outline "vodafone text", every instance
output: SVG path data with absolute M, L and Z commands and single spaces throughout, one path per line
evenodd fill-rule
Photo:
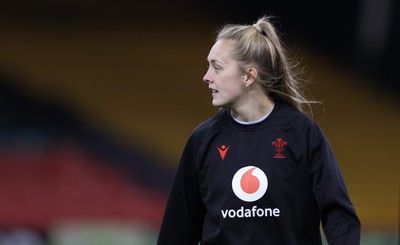
M 280 215 L 280 209 L 278 208 L 258 208 L 257 206 L 253 206 L 250 210 L 250 208 L 246 208 L 242 207 L 236 210 L 232 209 L 221 210 L 222 215 L 224 219 L 227 218 L 241 218 L 262 217 L 279 217 Z

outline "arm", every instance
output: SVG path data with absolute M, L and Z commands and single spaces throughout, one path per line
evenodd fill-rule
M 187 144 L 183 153 L 175 178 L 174 182 L 167 204 L 157 244 L 160 245 L 166 245 L 170 244 L 177 245 L 197 245 L 201 239 L 203 222 L 205 213 L 205 209 L 201 198 L 200 193 L 195 163 L 196 163 L 196 153 L 195 149 L 199 149 L 194 145 L 192 137 Z
M 350 199 L 343 177 L 333 153 L 325 137 L 318 127 L 314 127 L 311 131 L 308 138 L 310 147 L 309 156 L 311 182 L 316 200 L 319 207 L 323 229 L 329 244 L 332 245 L 356 245 L 360 244 L 360 223 Z

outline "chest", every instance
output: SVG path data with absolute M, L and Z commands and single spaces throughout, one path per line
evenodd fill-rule
M 301 187 L 307 181 L 308 175 L 306 149 L 307 147 L 303 139 L 288 131 L 272 129 L 273 130 L 259 130 L 254 132 L 229 130 L 221 132 L 205 143 L 200 153 L 202 156 L 198 165 L 200 187 L 202 191 L 205 201 L 217 202 L 224 206 L 227 203 L 241 202 L 270 201 L 274 200 L 284 192 L 288 193 L 296 191 L 294 187 Z M 270 198 L 264 198 L 267 194 Z

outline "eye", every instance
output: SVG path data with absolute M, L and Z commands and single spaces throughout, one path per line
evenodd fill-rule
M 207 69 L 209 70 L 211 69 L 216 73 L 217 73 L 222 70 L 222 67 L 219 65 L 221 64 L 219 64 L 213 60 L 209 62 L 208 65 Z

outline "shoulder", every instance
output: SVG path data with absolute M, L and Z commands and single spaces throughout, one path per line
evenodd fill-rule
M 221 129 L 226 117 L 225 116 L 226 111 L 225 110 L 221 110 L 205 121 L 201 123 L 193 129 L 189 138 L 188 143 L 192 145 L 193 144 L 201 144 L 205 138 L 209 135 L 214 133 L 220 131 L 219 129 Z
M 222 110 L 207 120 L 203 122 L 196 127 L 195 127 L 186 143 L 184 151 L 184 155 L 197 154 L 207 143 L 209 141 L 213 138 L 213 135 L 217 134 L 221 131 L 222 125 L 225 120 L 225 110 Z
M 279 115 L 278 119 L 282 122 L 286 122 L 292 124 L 300 126 L 301 125 L 312 125 L 316 124 L 313 119 L 304 113 L 294 108 L 290 107 L 286 105 L 280 105 L 280 109 L 278 115 Z
M 282 105 L 279 112 L 276 120 L 278 124 L 285 128 L 289 128 L 293 129 L 302 135 L 306 137 L 312 135 L 318 135 L 323 136 L 322 130 L 317 123 L 311 117 L 300 111 L 294 108 L 284 105 Z
M 193 131 L 192 134 L 192 136 L 196 137 L 200 137 L 205 135 L 206 134 L 211 131 L 214 131 L 221 127 L 223 123 L 225 120 L 225 116 L 226 110 L 223 109 L 221 110 L 213 116 L 207 120 L 198 125 Z

